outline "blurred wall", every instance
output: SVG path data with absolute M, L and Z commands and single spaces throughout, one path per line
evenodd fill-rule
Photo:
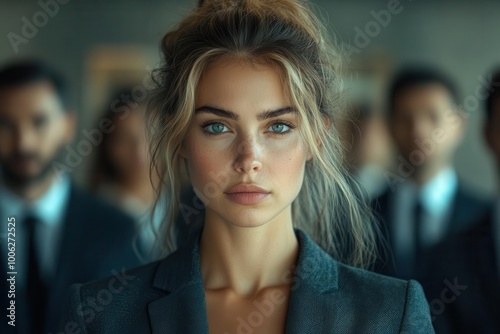
M 354 46 L 357 51 L 351 54 L 358 59 L 369 59 L 373 55 L 383 54 L 390 61 L 391 71 L 408 62 L 429 63 L 440 67 L 455 78 L 468 102 L 475 102 L 475 90 L 480 85 L 479 76 L 488 77 L 493 68 L 500 66 L 500 40 L 498 36 L 500 29 L 500 1 L 437 1 L 409 0 L 401 1 L 385 26 L 380 25 L 378 32 L 374 24 L 376 13 L 387 9 L 394 2 L 381 0 L 348 1 L 314 0 L 313 2 L 328 21 L 328 28 L 337 35 L 337 42 L 348 50 Z M 197 1 L 153 0 L 100 1 L 94 0 L 64 0 L 52 17 L 48 15 L 45 24 L 42 16 L 37 17 L 40 26 L 36 35 L 27 39 L 27 44 L 20 44 L 17 54 L 9 40 L 9 33 L 14 33 L 22 36 L 23 18 L 33 23 L 33 16 L 42 10 L 39 1 L 14 1 L 0 0 L 0 63 L 20 57 L 39 57 L 49 62 L 64 73 L 70 83 L 74 93 L 72 98 L 73 104 L 79 115 L 81 129 L 93 127 L 95 110 L 90 110 L 88 79 L 88 57 L 97 47 L 113 45 L 134 45 L 148 51 L 148 65 L 153 68 L 158 59 L 158 46 L 162 35 L 193 7 Z M 492 160 L 484 147 L 481 135 L 483 115 L 483 104 L 480 100 L 477 109 L 471 104 L 466 137 L 456 157 L 458 173 L 470 184 L 481 191 L 492 192 L 497 184 Z M 366 32 L 367 24 L 372 36 L 360 43 L 359 30 Z M 42 0 L 47 5 L 52 0 Z

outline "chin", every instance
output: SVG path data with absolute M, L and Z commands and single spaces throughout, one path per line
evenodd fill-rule
M 225 222 L 230 225 L 235 227 L 248 228 L 253 228 L 262 226 L 270 222 L 275 215 L 267 214 L 263 212 L 264 210 L 260 208 L 246 208 L 234 210 L 228 210 L 226 205 L 226 210 L 216 210 L 218 216 L 222 217 Z

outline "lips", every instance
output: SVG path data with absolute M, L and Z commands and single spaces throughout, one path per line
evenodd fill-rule
M 238 184 L 228 189 L 225 194 L 230 200 L 236 203 L 243 205 L 255 205 L 261 202 L 270 195 L 270 191 L 267 190 L 254 184 Z
M 236 193 L 269 193 L 271 192 L 267 190 L 254 184 L 239 184 L 232 187 L 228 190 L 225 192 L 229 194 Z

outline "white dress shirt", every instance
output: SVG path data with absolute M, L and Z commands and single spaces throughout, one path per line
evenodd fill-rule
M 414 228 L 415 221 L 414 212 L 414 207 L 418 196 L 423 209 L 421 224 L 421 244 L 424 249 L 434 246 L 444 237 L 449 226 L 450 216 L 453 209 L 454 198 L 458 187 L 458 178 L 455 171 L 451 168 L 446 168 L 437 174 L 436 176 L 420 187 L 411 180 L 408 179 L 396 188 L 391 202 L 393 224 L 391 225 L 393 238 L 392 242 L 397 266 L 406 266 L 403 262 L 410 258 L 414 258 L 415 245 Z
M 50 187 L 43 195 L 31 202 L 26 201 L 8 189 L 4 185 L 0 183 L 0 214 L 2 221 L 1 226 L 5 226 L 5 231 L 1 231 L 0 236 L 5 247 L 0 252 L 3 258 L 2 263 L 6 263 L 7 239 L 7 220 L 10 216 L 15 218 L 15 245 L 16 255 L 15 259 L 16 283 L 24 287 L 27 281 L 28 259 L 28 238 L 26 226 L 24 226 L 24 220 L 28 214 L 34 215 L 39 219 L 39 223 L 35 228 L 35 236 L 37 259 L 40 266 L 41 274 L 44 280 L 48 281 L 54 276 L 58 259 L 60 240 L 70 193 L 71 182 L 68 177 L 56 177 Z

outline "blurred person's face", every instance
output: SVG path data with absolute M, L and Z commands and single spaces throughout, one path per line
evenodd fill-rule
M 71 141 L 74 129 L 72 115 L 64 112 L 59 98 L 51 84 L 45 81 L 40 81 L 16 87 L 0 89 L 0 168 L 5 181 L 15 186 L 24 187 L 42 180 L 53 171 L 51 164 L 56 160 L 65 145 Z
M 147 145 L 145 129 L 145 122 L 143 117 L 141 111 L 130 111 L 127 116 L 122 119 L 116 118 L 114 131 L 110 135 L 106 152 L 107 151 L 110 160 L 114 168 L 122 179 L 130 180 L 132 178 L 136 178 L 142 180 L 144 175 L 148 172 L 149 161 L 147 151 Z
M 372 164 L 377 164 L 384 163 L 386 158 L 389 147 L 385 123 L 381 120 L 379 116 L 373 115 L 366 116 L 349 123 L 347 138 L 349 144 L 348 151 L 346 155 L 348 163 L 357 168 Z
M 454 152 L 459 143 L 463 130 L 463 121 L 454 107 L 452 97 L 446 88 L 439 84 L 426 84 L 407 88 L 398 94 L 394 102 L 394 108 L 390 124 L 392 135 L 400 154 L 416 168 L 421 168 L 441 166 L 450 163 Z
M 272 221 L 279 221 L 291 213 L 290 209 L 302 186 L 306 160 L 310 158 L 305 143 L 298 131 L 298 115 L 293 110 L 285 92 L 278 70 L 270 66 L 252 65 L 239 61 L 224 62 L 220 60 L 211 64 L 201 78 L 196 95 L 196 111 L 184 142 L 181 154 L 186 160 L 191 182 L 197 193 L 207 206 L 206 214 L 214 216 L 226 223 L 237 226 L 253 227 L 262 225 Z M 253 184 L 262 189 L 235 189 L 234 185 Z M 233 117 L 228 117 L 216 110 L 229 111 Z M 287 110 L 283 113 L 267 113 L 267 111 Z
M 485 127 L 485 135 L 487 143 L 495 158 L 499 167 L 500 167 L 500 97 L 493 100 L 491 114 L 491 118 Z

